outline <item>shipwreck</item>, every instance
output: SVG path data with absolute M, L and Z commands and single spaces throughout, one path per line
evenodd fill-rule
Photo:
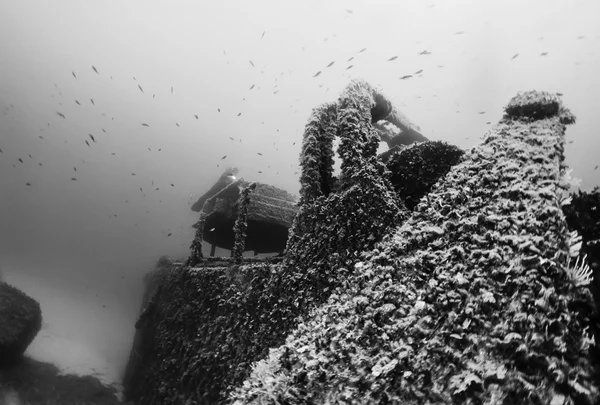
M 568 174 L 564 161 L 565 129 L 576 120 L 557 94 L 532 91 L 518 94 L 506 106 L 504 116 L 477 146 L 466 152 L 446 143 L 429 141 L 386 98 L 366 82 L 355 80 L 344 90 L 337 101 L 316 107 L 306 124 L 301 155 L 301 190 L 292 218 L 281 261 L 241 257 L 251 244 L 250 230 L 262 204 L 268 205 L 268 195 L 258 183 L 230 182 L 204 199 L 190 257 L 184 262 L 162 261 L 147 278 L 147 290 L 124 383 L 126 397 L 141 404 L 179 404 L 230 403 L 234 404 L 379 403 L 595 404 L 599 397 L 598 368 L 598 300 L 591 293 L 599 280 L 579 256 L 589 245 L 567 225 L 562 208 L 570 204 Z M 206 234 L 211 215 L 226 217 L 232 232 L 226 242 Z M 231 245 L 232 258 L 202 258 L 202 241 Z M 340 137 L 341 174 L 333 175 L 333 139 Z M 391 150 L 378 157 L 377 146 L 381 139 L 389 143 Z

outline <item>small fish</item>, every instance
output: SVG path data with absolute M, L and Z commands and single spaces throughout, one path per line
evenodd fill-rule
M 488 124 L 488 125 L 492 123 L 488 121 L 488 122 L 485 123 Z
M 226 158 L 227 156 L 228 155 L 224 155 L 221 159 L 222 160 Z
M 173 94 L 173 86 L 171 86 L 171 94 Z
M 62 119 L 67 119 L 64 114 L 57 111 L 56 113 L 58 116 L 64 118 Z
M 262 156 L 262 153 L 258 152 L 257 154 L 261 156 Z
M 153 98 L 155 98 L 155 94 L 153 94 Z
M 418 54 L 421 55 L 429 55 L 432 53 L 426 50 L 423 51 Z
M 563 93 L 557 92 L 559 93 L 555 93 L 559 96 L 563 96 Z
M 406 75 L 401 77 L 398 79 L 403 80 L 413 77 L 412 75 Z
M 519 56 L 519 53 L 517 53 L 510 59 L 513 60 Z
M 150 126 L 146 123 L 142 123 L 141 125 L 147 127 L 148 127 Z
M 141 85 L 138 84 L 138 87 L 143 94 L 144 92 L 142 88 Z
M 27 182 L 26 185 L 27 186 L 31 186 L 31 183 Z
M 323 72 L 319 71 L 312 77 L 315 78 L 313 77 L 317 77 Z
M 251 91 L 255 86 L 254 83 L 250 88 Z
M 582 39 L 585 37 L 583 36 L 578 36 L 577 39 Z
M 4 150 L 0 149 L 0 153 L 3 153 L 3 151 Z
M 412 74 L 415 75 L 419 74 L 423 72 L 423 69 L 421 69 Z
M 22 159 L 20 158 L 18 158 L 18 160 L 20 163 L 24 163 Z
M 595 170 L 597 170 L 599 166 L 600 165 L 596 165 L 594 169 Z
M 92 104 L 95 105 L 94 100 L 92 99 L 90 99 Z
M 115 155 L 115 153 L 111 153 L 111 155 Z
M 262 171 L 258 171 L 258 173 L 262 173 Z
M 335 61 L 333 61 L 329 63 L 326 67 L 327 68 L 328 68 L 334 65 Z
M 39 166 L 43 166 L 41 162 L 38 163 Z
M 353 14 L 353 11 L 350 9 L 346 9 L 345 11 L 349 14 Z
M 263 32 L 260 39 L 262 40 L 265 35 L 266 31 L 263 31 Z
M 143 191 L 143 189 L 141 187 L 139 188 L 142 193 Z
M 98 74 L 99 74 L 98 70 L 95 68 L 96 67 L 92 65 L 92 69 Z
M 174 184 L 173 183 L 169 184 L 173 187 L 174 187 Z
M 367 50 L 367 48 L 363 48 L 357 53 L 362 53 Z
M 75 79 L 77 79 L 77 77 L 74 71 L 72 71 L 72 74 Z
M 386 61 L 392 61 L 397 59 L 398 57 L 399 56 L 394 56 L 390 58 Z
M 213 228 L 209 230 L 211 231 L 209 232 L 213 232 L 216 228 Z
M 249 60 L 249 63 L 253 66 L 251 67 L 255 67 L 254 62 L 253 64 L 252 60 Z
M 199 119 L 198 115 L 195 114 L 194 117 L 197 119 Z
M 350 65 L 345 69 L 348 70 L 350 69 L 353 68 L 353 65 Z
M 465 31 L 458 31 L 453 34 L 455 35 L 461 35 L 465 33 Z
M 548 52 L 543 52 L 539 55 L 541 56 L 545 56 L 548 55 Z
M 75 100 L 75 103 L 79 105 L 81 105 L 79 101 L 77 100 Z
M 74 171 L 76 171 L 76 167 L 73 167 Z
M 233 137 L 229 137 L 230 140 L 234 141 L 235 139 Z
M 355 57 L 351 57 L 346 61 L 348 62 L 352 61 L 354 58 Z
M 73 177 L 70 179 L 73 181 L 77 181 L 77 178 Z
M 168 232 L 167 237 L 169 237 L 173 234 L 171 233 L 169 233 Z
M 106 133 L 106 131 L 102 128 L 101 128 L 104 133 Z
M 478 114 L 484 114 L 487 112 L 485 111 L 482 111 L 478 112 Z
M 242 112 L 238 113 L 237 117 L 238 115 L 238 117 L 241 116 L 242 113 L 240 113 Z
M 181 127 L 180 126 L 177 122 L 176 125 L 177 127 Z
M 218 112 L 221 112 L 220 108 L 218 108 Z
M 224 55 L 227 56 L 226 51 L 224 49 L 222 50 Z
M 91 138 L 94 143 L 96 143 L 94 136 L 92 134 L 88 134 L 90 138 Z
M 90 146 L 90 145 L 88 141 L 86 139 L 85 142 L 86 143 L 89 148 Z

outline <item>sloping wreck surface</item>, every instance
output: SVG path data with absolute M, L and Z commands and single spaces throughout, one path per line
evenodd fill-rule
M 590 280 L 567 264 L 571 245 L 561 205 L 561 191 L 564 187 L 564 127 L 575 120 L 556 95 L 530 91 L 512 99 L 501 122 L 438 183 L 403 225 L 393 231 L 349 271 L 346 288 L 338 288 L 314 314 L 291 333 L 285 344 L 270 352 L 269 357 L 254 366 L 252 374 L 232 396 L 236 404 L 257 403 L 466 403 L 531 404 L 596 403 L 598 388 L 588 351 L 593 341 L 587 326 L 596 312 L 586 285 Z

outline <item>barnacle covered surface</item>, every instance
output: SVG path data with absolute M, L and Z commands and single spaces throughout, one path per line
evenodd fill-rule
M 421 198 L 427 194 L 437 181 L 449 171 L 452 166 L 458 164 L 464 152 L 456 146 L 439 141 L 416 143 L 402 149 L 390 149 L 391 153 L 384 152 L 381 157 L 391 174 L 390 181 L 399 199 L 403 201 L 407 209 L 412 211 L 419 202 Z
M 248 225 L 247 222 L 248 210 L 250 203 L 250 193 L 256 189 L 256 183 L 252 183 L 244 188 L 239 197 L 237 205 L 238 207 L 238 215 L 234 226 L 235 242 L 231 254 L 235 264 L 241 264 L 243 255 L 245 248 L 246 234 Z
M 596 312 L 589 291 L 571 283 L 564 268 L 568 254 L 568 229 L 559 203 L 564 174 L 564 123 L 575 119 L 552 98 L 529 92 L 510 101 L 505 119 L 445 177 L 417 207 L 410 218 L 364 256 L 348 274 L 346 285 L 336 288 L 331 297 L 289 335 L 285 344 L 271 351 L 268 358 L 254 365 L 252 375 L 230 397 L 237 403 L 390 403 L 419 404 L 426 403 L 555 404 L 572 403 L 591 404 L 598 399 L 598 389 L 589 356 L 592 341 L 585 327 Z
M 554 116 L 558 116 L 561 122 L 565 124 L 571 124 L 575 123 L 575 117 L 568 109 L 563 106 L 560 98 L 557 94 L 541 91 L 531 91 L 521 92 L 511 100 L 505 108 L 506 116 L 511 119 L 542 119 Z
M 301 205 L 310 200 L 313 200 L 318 197 L 329 195 L 334 186 L 333 166 L 334 162 L 333 143 L 334 139 L 337 134 L 337 107 L 335 103 L 331 103 L 322 105 L 314 109 L 305 128 L 302 150 L 301 156 L 305 157 L 305 164 L 302 165 L 300 178 L 301 188 L 301 198 L 300 203 Z
M 299 277 L 314 274 L 308 278 L 317 278 L 317 290 L 337 282 L 339 275 L 334 271 L 335 267 L 351 266 L 360 252 L 371 247 L 393 226 L 399 224 L 406 214 L 402 203 L 398 201 L 388 179 L 389 173 L 376 154 L 379 139 L 371 124 L 372 119 L 371 110 L 375 103 L 375 90 L 365 82 L 354 79 L 341 95 L 337 107 L 337 133 L 341 139 L 338 151 L 341 161 L 341 173 L 334 193 L 324 192 L 330 187 L 317 187 L 325 180 L 330 182 L 333 161 L 331 155 L 322 151 L 322 144 L 330 148 L 334 129 L 330 123 L 336 116 L 329 105 L 316 108 L 307 126 L 301 158 L 302 173 L 301 204 L 288 240 L 284 270 L 299 273 Z M 307 289 L 306 294 L 314 295 L 315 291 Z M 300 303 L 313 300 L 298 298 Z M 315 125 L 315 121 L 328 124 Z
M 201 211 L 198 221 L 193 225 L 196 230 L 193 239 L 190 246 L 190 255 L 186 261 L 186 265 L 193 267 L 199 263 L 203 257 L 202 249 L 203 243 L 204 226 L 206 219 L 206 214 Z

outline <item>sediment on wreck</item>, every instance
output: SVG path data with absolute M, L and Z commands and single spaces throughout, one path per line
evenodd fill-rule
M 570 241 L 561 205 L 564 172 L 564 126 L 574 122 L 574 117 L 554 94 L 528 91 L 516 97 L 507 105 L 505 118 L 442 179 L 415 209 L 411 216 L 358 262 L 343 287 L 338 286 L 328 300 L 288 336 L 286 343 L 271 351 L 269 357 L 253 366 L 251 375 L 229 398 L 237 404 L 266 403 L 447 403 L 592 404 L 598 400 L 598 389 L 588 352 L 593 341 L 585 327 L 597 312 L 585 283 L 567 263 Z

